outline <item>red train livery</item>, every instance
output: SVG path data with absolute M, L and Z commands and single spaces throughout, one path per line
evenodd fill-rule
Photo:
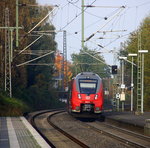
M 81 114 L 85 112 L 97 114 L 99 114 L 102 112 L 103 104 L 103 87 L 102 80 L 98 75 L 91 72 L 84 72 L 80 73 L 72 80 L 71 87 L 70 91 L 68 108 L 70 113 L 81 113 Z

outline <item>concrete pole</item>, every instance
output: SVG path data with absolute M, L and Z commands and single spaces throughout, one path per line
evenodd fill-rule
M 124 60 L 122 60 L 122 85 L 124 85 Z M 124 111 L 124 101 L 122 101 L 122 111 Z M 124 92 L 124 88 L 122 88 L 122 95 Z
M 133 55 L 132 58 L 132 64 L 131 77 L 131 111 L 133 111 L 133 88 L 134 90 L 133 86 L 134 88 L 133 79 Z
M 129 53 L 128 56 L 129 56 L 133 59 L 132 60 L 131 62 L 128 62 L 132 64 L 131 73 L 131 113 L 133 110 L 133 101 L 134 97 L 133 99 L 134 86 L 134 82 L 132 81 L 134 81 L 133 76 L 133 69 L 134 71 L 133 67 L 134 69 L 134 65 L 137 66 L 132 62 L 134 61 L 134 57 L 138 56 L 137 55 L 136 53 Z
M 141 112 L 143 115 L 143 109 L 144 95 L 144 54 L 142 54 L 142 87 L 141 91 L 142 89 L 141 96 Z

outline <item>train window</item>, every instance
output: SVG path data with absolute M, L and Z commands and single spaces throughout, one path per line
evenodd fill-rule
M 79 85 L 80 93 L 85 94 L 95 94 L 96 92 L 97 84 L 97 80 L 85 80 L 87 79 L 83 80 L 80 79 L 79 81 Z

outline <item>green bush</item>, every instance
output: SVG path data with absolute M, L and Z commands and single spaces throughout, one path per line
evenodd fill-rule
M 28 108 L 26 104 L 19 100 L 15 98 L 10 98 L 0 94 L 0 116 L 19 116 L 23 115 L 24 112 L 28 110 Z

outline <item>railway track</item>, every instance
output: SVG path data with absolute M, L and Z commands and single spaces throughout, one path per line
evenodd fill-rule
M 31 124 L 38 132 L 45 140 L 50 146 L 51 147 L 55 148 L 56 147 L 52 144 L 54 143 L 51 143 L 51 142 L 45 135 L 37 126 L 35 120 L 37 117 L 43 114 L 55 111 L 56 110 L 47 110 L 43 111 L 40 111 L 31 113 L 29 117 L 28 116 L 28 120 Z
M 51 121 L 51 117 L 57 114 L 64 112 L 64 111 L 60 110 L 62 111 L 51 110 L 53 111 L 45 111 L 34 113 L 34 114 L 31 118 L 31 123 L 33 126 L 41 135 L 47 142 L 52 148 L 58 147 L 56 148 L 63 147 L 67 148 L 73 147 L 77 148 L 80 147 L 85 148 L 89 148 L 88 146 L 74 137 L 63 130 L 61 129 L 57 126 Z
M 105 123 L 101 123 L 97 121 L 96 122 L 90 123 L 85 123 L 88 127 L 89 128 L 93 129 L 93 130 L 105 135 L 111 137 L 124 143 L 124 144 L 139 148 L 150 148 L 150 137 L 146 136 L 133 132 L 130 131 L 125 129 L 114 126 L 104 122 Z
M 83 147 L 85 148 L 93 146 L 93 144 L 95 144 L 94 147 L 95 147 L 99 146 L 95 143 L 91 144 L 87 141 L 88 135 L 89 134 L 93 133 L 94 135 L 98 135 L 95 137 L 102 137 L 99 135 L 105 136 L 106 139 L 112 138 L 121 143 L 126 147 L 146 148 L 150 148 L 150 137 L 145 136 L 134 132 L 111 125 L 105 122 L 101 122 L 97 121 L 93 122 L 84 122 L 77 120 L 74 118 L 67 118 L 69 117 L 67 113 L 62 113 L 65 111 L 52 110 L 54 111 L 37 112 L 39 113 L 34 114 L 33 121 L 32 121 L 34 126 L 49 144 L 52 147 L 58 147 L 56 148 L 62 147 L 60 148 L 65 147 L 65 148 L 70 147 L 74 148 Z M 80 138 L 83 137 L 75 134 L 78 133 L 83 134 L 83 130 L 85 130 L 87 135 L 84 139 Z M 69 125 L 67 126 L 66 118 L 70 123 L 70 119 L 72 124 L 74 122 L 75 124 L 71 126 Z M 74 126 L 75 126 L 72 131 L 76 130 L 77 132 L 73 133 L 71 132 L 70 127 L 72 128 Z M 63 120 L 64 122 L 63 124 L 66 124 L 66 126 L 62 126 L 62 125 Z M 95 139 L 88 139 L 92 141 Z M 57 123 L 57 120 L 60 122 L 61 123 Z M 105 138 L 101 138 L 99 139 L 103 139 Z M 56 117 L 57 119 L 55 122 Z M 101 143 L 98 144 L 101 145 Z M 61 119 L 59 118 L 62 117 Z

